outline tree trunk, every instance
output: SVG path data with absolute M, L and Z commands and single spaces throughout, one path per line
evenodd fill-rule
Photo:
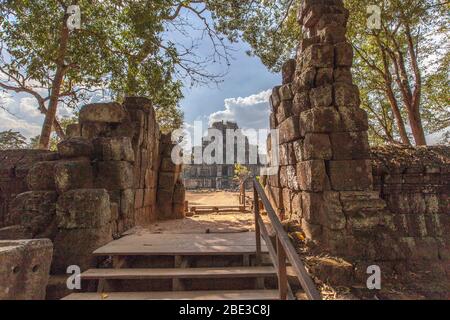
M 64 75 L 66 68 L 65 63 L 65 59 L 69 38 L 69 30 L 67 27 L 67 23 L 68 15 L 64 14 L 63 23 L 61 29 L 61 35 L 60 42 L 59 51 L 56 63 L 56 72 L 54 78 L 52 82 L 52 86 L 48 109 L 45 118 L 40 137 L 39 148 L 44 149 L 48 149 L 50 142 L 50 138 L 57 110 L 58 102 Z
M 389 84 L 387 84 L 386 89 L 386 93 L 393 112 L 394 114 L 397 126 L 401 139 L 402 143 L 407 145 L 411 145 L 411 143 L 407 134 L 404 122 L 401 113 L 399 109 L 398 104 L 392 89 Z

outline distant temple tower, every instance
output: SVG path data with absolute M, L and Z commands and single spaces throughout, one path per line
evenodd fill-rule
M 238 187 L 238 183 L 234 180 L 235 174 L 235 164 L 239 163 L 238 158 L 238 149 L 239 147 L 238 138 L 234 138 L 234 163 L 227 163 L 227 130 L 239 132 L 239 128 L 236 122 L 214 122 L 208 130 L 208 135 L 202 139 L 202 146 L 197 146 L 193 148 L 193 155 L 199 152 L 200 147 L 203 155 L 205 150 L 214 140 L 214 132 L 221 131 L 223 139 L 223 164 L 208 164 L 204 161 L 200 164 L 184 165 L 183 178 L 186 189 L 234 189 Z M 255 175 L 259 175 L 259 170 L 261 167 L 258 152 L 258 147 L 250 144 L 248 139 L 245 135 L 240 137 L 244 139 L 245 153 L 245 163 L 239 162 Z M 257 164 L 251 164 L 251 150 L 257 157 Z M 230 148 L 228 151 L 233 152 Z

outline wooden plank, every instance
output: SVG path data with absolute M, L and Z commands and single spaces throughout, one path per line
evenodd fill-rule
M 232 255 L 255 254 L 256 250 L 255 241 L 255 234 L 250 232 L 245 233 L 197 234 L 154 234 L 132 235 L 113 241 L 106 245 L 94 251 L 94 255 L 99 256 L 109 255 L 113 256 L 117 255 L 121 256 L 130 255 L 194 255 Z M 262 248 L 263 252 L 267 252 L 265 245 Z
M 314 283 L 307 272 L 305 267 L 291 242 L 278 217 L 275 212 L 262 187 L 258 181 L 254 178 L 254 185 L 263 203 L 273 228 L 275 231 L 279 240 L 285 251 L 287 257 L 292 265 L 293 270 L 295 271 L 302 287 L 305 291 L 309 299 L 314 300 L 320 300 L 322 299 Z
M 186 269 L 176 268 L 170 268 L 140 269 L 136 268 L 130 269 L 89 269 L 81 274 L 81 278 L 84 280 L 90 280 L 103 279 L 116 280 L 121 279 L 125 280 L 148 279 L 166 279 L 170 278 L 177 279 L 219 278 L 232 278 L 255 277 L 269 277 L 277 275 L 274 267 L 227 267 L 225 268 L 190 268 Z
M 174 292 L 117 292 L 100 294 L 98 293 L 74 293 L 62 299 L 63 300 L 278 300 L 278 290 L 231 290 L 229 291 L 196 291 Z

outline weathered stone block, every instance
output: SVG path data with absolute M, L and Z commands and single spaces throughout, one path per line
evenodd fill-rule
M 277 86 L 273 88 L 272 93 L 270 100 L 272 108 L 272 111 L 276 111 L 281 101 L 281 99 L 279 95 L 279 92 L 280 86 Z
M 307 90 L 313 87 L 315 82 L 316 74 L 316 68 L 312 67 L 310 67 L 303 70 L 302 71 L 298 78 L 294 80 L 294 92 L 297 93 Z
M 279 140 L 281 144 L 291 142 L 300 138 L 299 125 L 299 119 L 297 116 L 293 116 L 283 121 L 279 126 Z
M 319 28 L 318 35 L 323 43 L 329 43 L 334 44 L 344 42 L 346 41 L 346 28 L 341 26 L 325 26 L 324 28 L 320 29 Z
M 73 123 L 75 124 L 71 124 L 67 125 L 66 132 L 66 136 L 70 138 L 79 137 L 81 137 L 81 125 L 77 123 Z
M 311 105 L 310 101 L 309 94 L 307 91 L 303 91 L 296 94 L 293 100 L 292 107 L 292 114 L 298 116 L 302 112 L 310 109 Z
M 80 189 L 78 190 L 72 190 L 65 193 L 59 197 L 56 206 L 56 210 L 57 224 L 59 229 L 80 229 L 99 228 L 108 224 L 111 220 L 110 198 L 106 190 L 102 189 Z
M 296 160 L 295 153 L 293 146 L 293 143 L 289 143 L 287 144 L 283 144 L 279 146 L 279 161 L 282 166 L 292 165 L 296 164 Z
M 352 74 L 349 68 L 345 67 L 338 67 L 334 69 L 334 73 L 333 74 L 335 83 L 336 82 L 340 82 L 344 83 L 351 84 L 353 83 L 353 79 Z
M 346 27 L 348 18 L 347 15 L 343 14 L 323 14 L 320 18 L 317 25 L 317 29 L 319 30 L 324 28 L 328 26 L 337 27 Z
M 50 265 L 52 260 L 53 246 L 50 240 L 46 239 L 40 240 L 22 240 L 14 241 L 8 240 L 0 242 L 0 300 L 44 300 L 49 276 Z
M 94 184 L 98 188 L 110 190 L 123 190 L 132 188 L 134 185 L 133 170 L 133 166 L 129 162 L 121 161 L 102 161 L 97 164 L 98 171 L 96 179 Z
M 277 123 L 282 123 L 283 121 L 291 116 L 292 116 L 292 101 L 290 100 L 286 100 L 281 102 L 277 110 L 276 116 L 277 120 Z
M 311 224 L 322 225 L 331 230 L 343 230 L 346 225 L 346 219 L 339 198 L 339 193 L 326 191 L 326 192 L 320 193 L 302 192 L 303 218 Z
M 66 273 L 67 267 L 71 265 L 76 265 L 80 267 L 82 271 L 86 270 L 93 267 L 96 259 L 92 254 L 93 251 L 113 240 L 112 239 L 112 229 L 110 223 L 100 228 L 74 229 L 60 229 L 54 240 L 54 256 L 51 268 L 52 274 L 61 274 Z
M 332 158 L 332 152 L 330 140 L 329 136 L 326 134 L 309 133 L 305 135 L 303 156 L 304 154 L 304 160 L 322 160 L 320 159 L 329 160 Z
M 71 161 L 58 161 L 55 166 L 55 180 L 56 188 L 59 193 L 63 193 L 69 190 L 77 189 L 92 188 L 93 186 L 93 171 L 90 162 L 87 160 L 75 160 Z
M 184 185 L 181 183 L 177 183 L 175 186 L 174 190 L 173 199 L 173 203 L 178 204 L 183 204 L 184 206 L 185 198 L 185 193 L 186 191 Z
M 5 228 L 0 228 L 0 240 L 14 240 L 27 239 L 31 239 L 33 238 L 33 234 L 28 230 L 24 227 L 20 225 L 12 225 L 14 226 L 3 227 Z
M 284 63 L 282 67 L 282 80 L 283 84 L 287 84 L 292 82 L 295 74 L 296 66 L 296 60 L 294 59 L 290 59 Z
M 282 102 L 283 101 L 288 100 L 292 100 L 293 98 L 292 88 L 291 84 L 285 84 L 279 88 L 279 96 Z
M 341 107 L 353 107 L 358 108 L 360 105 L 360 99 L 359 90 L 357 86 L 342 82 L 338 82 L 334 84 L 334 102 L 336 106 Z
M 27 184 L 29 189 L 34 191 L 56 190 L 54 173 L 55 169 L 54 169 L 56 162 L 52 161 L 45 161 L 43 162 L 39 162 L 32 166 L 28 173 L 27 178 Z
M 317 87 L 329 85 L 333 83 L 333 68 L 319 68 L 318 70 L 317 68 L 317 73 L 315 81 L 315 86 Z
M 76 138 L 70 138 L 59 143 L 57 147 L 59 155 L 63 158 L 70 158 L 85 157 L 90 158 L 93 153 L 93 145 L 89 140 L 85 138 L 78 137 Z
M 135 157 L 130 137 L 112 137 L 110 138 L 97 138 L 93 140 L 94 149 L 96 158 L 105 161 L 122 161 L 135 162 Z
M 370 147 L 368 141 L 368 136 L 367 132 L 362 132 L 345 132 L 331 133 L 330 135 L 331 143 L 333 151 L 333 159 L 338 160 L 365 159 L 370 159 Z
M 159 175 L 159 177 L 158 188 L 164 190 L 171 190 L 173 191 L 175 184 L 177 180 L 177 176 L 175 173 L 167 172 L 161 172 Z
M 339 113 L 341 116 L 343 132 L 344 131 L 356 132 L 361 131 L 368 131 L 368 117 L 367 112 L 362 109 L 358 108 L 344 107 L 339 107 Z
M 312 191 L 316 192 L 320 191 L 329 190 L 329 181 L 326 173 L 325 164 L 324 160 L 312 160 L 310 161 L 304 161 L 297 163 L 297 174 L 298 182 L 300 190 L 307 191 Z
M 328 107 L 332 105 L 333 101 L 333 88 L 330 84 L 325 86 L 319 87 L 311 89 L 310 93 L 310 97 L 311 105 L 314 107 Z
M 323 68 L 330 67 L 334 67 L 334 49 L 333 45 L 327 44 L 314 44 L 305 49 L 304 53 L 302 57 L 303 65 L 305 68 L 310 67 Z
M 330 161 L 329 166 L 331 185 L 332 189 L 338 191 L 360 191 L 371 190 L 373 186 L 371 160 L 344 160 L 342 161 Z
M 280 183 L 282 187 L 291 189 L 292 190 L 296 190 L 296 191 L 300 190 L 297 177 L 296 176 L 296 170 L 295 166 L 282 166 L 280 170 Z
M 342 42 L 335 45 L 335 62 L 337 67 L 351 67 L 353 63 L 353 49 L 350 43 L 346 42 Z
M 89 104 L 82 107 L 80 111 L 79 116 L 80 123 L 91 122 L 114 123 L 120 123 L 128 116 L 123 106 L 118 103 L 112 102 L 114 103 L 101 103 Z
M 325 108 L 314 108 L 304 112 L 300 116 L 300 134 L 304 137 L 308 133 L 326 133 L 342 131 L 341 128 L 341 119 L 338 113 L 334 107 L 327 107 Z
M 11 203 L 10 217 L 12 224 L 19 225 L 25 228 L 31 235 L 31 237 L 41 236 L 42 237 L 50 237 L 52 230 L 52 223 L 55 218 L 55 205 L 57 198 L 57 193 L 54 191 L 30 191 L 18 195 Z

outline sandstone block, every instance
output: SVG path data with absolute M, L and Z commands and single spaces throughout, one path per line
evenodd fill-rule
M 361 131 L 368 131 L 368 118 L 367 113 L 363 109 L 357 108 L 343 107 L 339 107 L 339 114 L 341 115 L 343 132 L 344 131 L 356 132 Z
M 177 175 L 174 173 L 165 172 L 161 172 L 159 175 L 159 177 L 158 188 L 164 190 L 171 190 L 173 191 L 177 178 Z
M 76 138 L 70 138 L 65 140 L 61 142 L 57 145 L 59 155 L 63 158 L 70 158 L 85 157 L 90 158 L 93 153 L 93 145 L 89 140 L 85 138 L 78 137 Z
M 281 99 L 279 93 L 280 86 L 278 86 L 273 88 L 271 97 L 270 99 L 273 112 L 274 111 L 277 109 L 281 101 Z
M 324 28 L 320 29 L 319 28 L 318 35 L 323 43 L 329 43 L 334 44 L 344 42 L 346 41 L 346 28 L 341 26 L 325 26 Z
M 45 161 L 43 162 L 39 162 L 32 166 L 28 173 L 27 178 L 27 185 L 30 190 L 35 191 L 56 190 L 54 173 L 54 169 L 56 162 L 54 161 Z
M 284 84 L 286 85 L 282 85 L 279 89 L 279 96 L 282 102 L 283 101 L 288 100 L 292 100 L 293 98 L 292 88 L 291 84 Z
M 69 190 L 78 189 L 89 188 L 93 188 L 93 171 L 89 160 L 75 160 L 71 161 L 58 161 L 55 166 L 55 182 L 58 193 L 63 193 Z
M 283 84 L 287 84 L 292 82 L 295 74 L 296 66 L 296 60 L 294 59 L 290 59 L 282 65 L 282 80 Z
M 371 160 L 343 160 L 341 161 L 330 161 L 329 166 L 331 185 L 332 189 L 338 191 L 360 191 L 371 190 L 373 186 Z
M 287 144 L 283 144 L 279 146 L 279 150 L 280 154 L 279 158 L 280 164 L 284 166 L 291 165 L 295 165 L 296 161 L 295 152 L 293 147 L 293 143 L 289 143 Z
M 174 190 L 173 199 L 173 203 L 178 204 L 183 204 L 184 206 L 185 198 L 185 190 L 186 192 L 184 185 L 181 183 L 177 183 L 175 186 Z
M 368 136 L 367 132 L 339 132 L 330 134 L 331 143 L 333 151 L 333 159 L 337 160 L 366 159 L 370 159 L 370 149 L 368 141 Z
M 306 91 L 302 91 L 295 94 L 292 104 L 292 111 L 293 115 L 297 116 L 301 114 L 302 112 L 310 109 L 311 108 L 311 104 L 309 96 L 309 93 Z
M 319 68 L 318 70 L 317 68 L 317 73 L 315 81 L 315 86 L 318 87 L 329 85 L 333 83 L 333 68 Z
M 342 42 L 335 45 L 335 56 L 336 66 L 339 67 L 351 67 L 353 63 L 353 49 L 350 43 L 346 42 Z
M 335 27 L 346 27 L 348 18 L 345 14 L 341 13 L 342 14 L 337 13 L 339 14 L 323 14 L 320 18 L 317 25 L 317 29 L 319 30 L 324 28 L 328 26 Z
M 115 123 L 119 123 L 123 121 L 127 116 L 125 109 L 118 103 L 115 102 L 111 103 L 101 103 L 89 104 L 82 107 L 79 114 L 79 118 L 81 123 L 90 122 Z
M 308 67 L 303 70 L 302 71 L 298 78 L 294 80 L 294 93 L 298 93 L 313 87 L 315 82 L 316 74 L 316 68 L 312 67 Z
M 292 116 L 292 101 L 290 100 L 286 100 L 281 102 L 277 110 L 276 116 L 277 118 L 277 123 L 282 123 L 283 121 L 291 116 Z
M 311 89 L 310 93 L 310 97 L 311 105 L 314 107 L 329 107 L 333 102 L 333 87 L 330 85 L 326 85 L 328 86 L 324 86 Z
M 135 162 L 135 157 L 130 137 L 112 137 L 110 138 L 97 138 L 93 140 L 93 143 L 95 151 L 95 155 L 97 159 L 105 161 L 122 161 Z
M 133 170 L 133 166 L 129 162 L 123 161 L 102 161 L 97 164 L 98 171 L 97 176 L 95 182 L 95 187 L 110 190 L 123 190 L 132 188 L 134 185 Z
M 279 126 L 279 138 L 280 143 L 284 143 L 291 142 L 300 138 L 299 125 L 299 119 L 297 116 L 293 116 L 283 121 Z
M 111 220 L 110 198 L 106 190 L 102 189 L 81 189 L 77 190 L 72 190 L 65 193 L 59 197 L 56 206 L 57 225 L 59 229 L 80 229 L 99 228 L 108 224 Z
M 70 138 L 79 137 L 81 137 L 81 125 L 77 123 L 73 124 L 69 124 L 66 129 L 66 136 Z
M 329 183 L 325 167 L 325 162 L 322 160 L 313 160 L 309 161 L 304 161 L 297 163 L 297 174 L 298 182 L 300 190 L 307 191 L 319 192 L 320 191 L 329 190 Z
M 342 131 L 341 126 L 341 119 L 338 113 L 334 107 L 327 107 L 323 108 L 314 108 L 304 112 L 300 116 L 300 135 L 305 137 L 306 133 L 326 133 Z
M 345 67 L 338 67 L 334 69 L 334 73 L 333 74 L 335 83 L 336 82 L 340 82 L 349 84 L 353 84 L 353 79 L 352 74 L 349 68 Z
M 325 160 L 329 160 L 333 157 L 329 135 L 325 134 L 309 133 L 305 135 L 303 156 L 305 160 L 315 160 L 315 159 L 319 160 L 323 159 Z
M 353 107 L 358 108 L 361 102 L 360 99 L 359 90 L 357 86 L 342 82 L 338 82 L 334 84 L 334 102 L 336 106 L 341 107 Z
M 52 259 L 53 246 L 50 240 L 46 239 L 40 240 L 20 240 L 14 241 L 8 240 L 0 242 L 0 300 L 45 300 L 46 287 L 48 282 L 50 266 Z
M 314 67 L 319 68 L 334 67 L 334 49 L 333 45 L 327 44 L 314 44 L 305 49 L 302 59 L 304 67 Z M 342 54 L 341 52 L 338 53 Z
M 50 237 L 52 230 L 52 224 L 55 218 L 55 205 L 57 198 L 57 193 L 53 191 L 30 191 L 18 195 L 11 203 L 10 218 L 13 224 L 23 226 L 32 237 L 40 236 L 45 237 L 45 236 Z
M 60 229 L 54 241 L 54 256 L 51 268 L 52 274 L 59 274 L 66 273 L 67 267 L 71 265 L 77 265 L 84 271 L 94 266 L 96 258 L 92 254 L 93 251 L 113 240 L 112 239 L 112 229 L 110 223 L 100 228 L 74 229 Z
M 0 228 L 0 240 L 14 240 L 27 239 L 31 239 L 33 238 L 33 234 L 23 226 L 19 225 L 12 225 L 14 226 L 3 227 L 5 228 Z

